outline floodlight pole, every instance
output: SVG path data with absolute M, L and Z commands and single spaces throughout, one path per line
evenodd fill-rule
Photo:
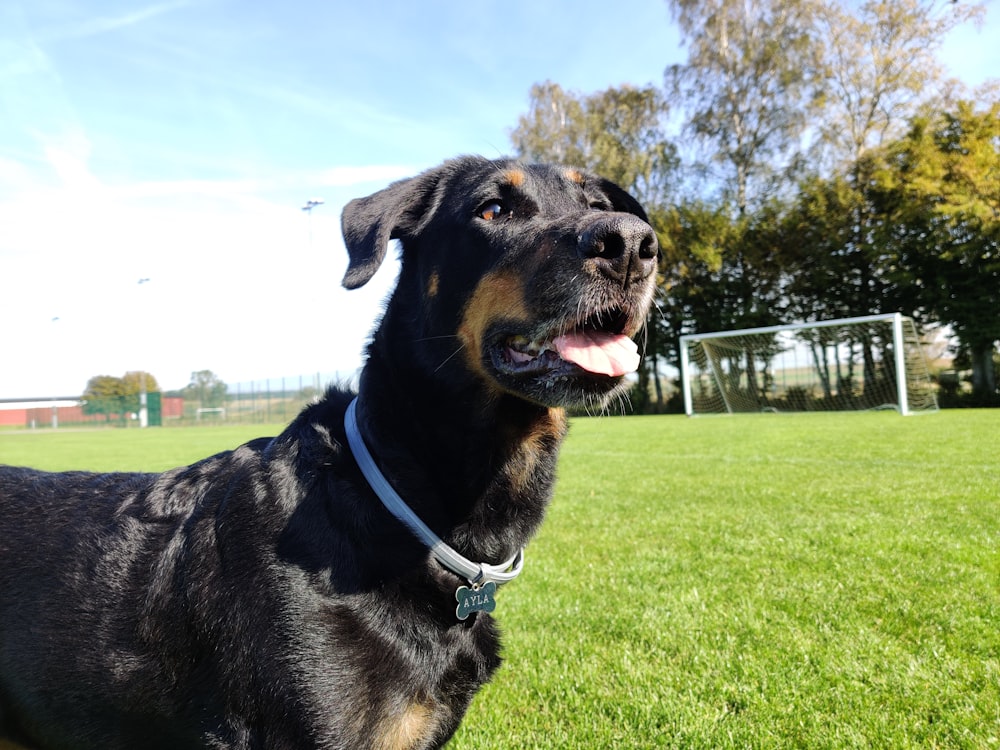
M 59 425 L 58 412 L 58 407 L 54 404 L 52 407 L 51 421 L 51 425 L 53 429 L 57 429 Z M 60 320 L 59 316 L 53 316 L 50 322 L 54 324 Z M 59 347 L 53 347 L 53 350 L 57 350 Z M 32 424 L 34 424 L 34 420 L 32 420 Z
M 144 428 L 148 427 L 148 396 L 145 370 L 140 368 L 139 374 L 140 380 L 140 387 L 139 424 L 140 428 Z M 146 277 L 138 279 L 138 285 L 141 286 L 149 282 L 150 278 Z
M 302 208 L 308 215 L 308 224 L 309 242 L 312 246 L 312 229 L 311 220 L 312 210 L 316 207 L 324 204 L 326 202 L 321 198 L 314 198 L 308 199 L 306 203 Z

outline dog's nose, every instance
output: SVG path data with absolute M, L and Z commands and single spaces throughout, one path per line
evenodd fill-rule
M 589 225 L 578 239 L 578 254 L 585 259 L 593 259 L 602 273 L 613 280 L 628 283 L 644 279 L 655 271 L 658 252 L 658 242 L 651 226 L 634 215 L 621 213 L 603 217 Z

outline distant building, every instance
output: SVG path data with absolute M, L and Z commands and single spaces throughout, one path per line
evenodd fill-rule
M 84 414 L 83 403 L 79 397 L 61 398 L 38 399 L 0 400 L 0 427 L 22 427 L 31 429 L 51 427 L 90 425 L 95 426 L 120 423 L 122 415 L 112 415 L 109 421 L 109 416 L 104 414 Z M 180 397 L 162 397 L 161 402 L 161 412 L 162 420 L 173 420 L 182 418 L 184 410 L 184 399 Z

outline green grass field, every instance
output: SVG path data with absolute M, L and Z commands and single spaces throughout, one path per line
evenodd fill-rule
M 890 413 L 719 418 L 643 417 L 575 420 L 562 456 L 556 497 L 540 536 L 528 547 L 525 574 L 500 592 L 497 613 L 504 627 L 506 662 L 494 681 L 477 697 L 450 748 L 1000 748 L 1000 411 L 951 411 L 905 419 Z M 242 427 L 51 433 L 0 433 L 0 460 L 45 468 L 158 469 L 186 462 L 274 429 Z

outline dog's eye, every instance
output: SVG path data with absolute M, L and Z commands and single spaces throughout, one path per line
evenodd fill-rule
M 592 210 L 608 211 L 612 208 L 610 204 L 606 201 L 601 199 L 593 199 L 588 202 L 588 207 Z
M 505 210 L 502 204 L 497 201 L 490 201 L 480 208 L 478 215 L 481 218 L 487 221 L 492 221 L 502 217 L 502 215 L 506 213 L 512 213 Z

